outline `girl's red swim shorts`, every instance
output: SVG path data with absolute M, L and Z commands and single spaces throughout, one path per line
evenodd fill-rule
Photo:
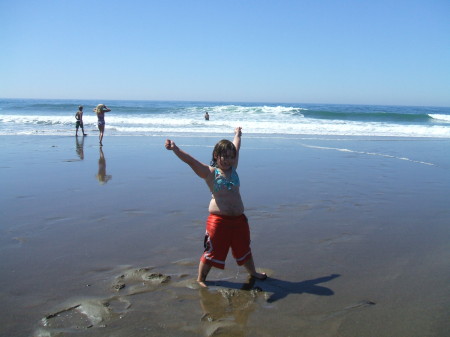
M 206 223 L 206 232 L 204 242 L 205 250 L 201 258 L 202 262 L 209 264 L 221 269 L 225 268 L 225 261 L 231 246 L 233 257 L 235 258 L 238 265 L 242 265 L 252 256 L 250 246 L 250 232 L 247 217 L 243 214 L 239 216 L 229 216 L 210 214 Z

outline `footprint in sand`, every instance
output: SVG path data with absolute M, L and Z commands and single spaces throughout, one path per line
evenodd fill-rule
M 196 334 L 201 331 L 208 336 L 217 336 L 224 334 L 235 336 L 241 335 L 245 330 L 245 324 L 254 310 L 258 300 L 263 293 L 260 288 L 252 286 L 247 289 L 238 282 L 218 281 L 207 289 L 201 288 L 193 277 L 187 274 L 178 274 L 168 275 L 160 273 L 152 267 L 144 268 L 129 268 L 121 271 L 119 275 L 113 278 L 109 289 L 110 295 L 105 298 L 74 299 L 67 302 L 40 320 L 33 337 L 47 337 L 67 335 L 84 335 L 88 332 L 93 335 L 108 335 L 112 333 L 122 332 L 126 335 L 132 335 L 124 332 L 133 328 L 135 322 L 145 322 L 137 324 L 149 324 L 149 328 L 154 330 L 164 327 L 161 333 L 154 336 L 178 335 L 183 336 L 192 332 Z M 174 311 L 191 322 L 198 322 L 187 326 L 173 321 Z M 180 269 L 194 264 L 189 258 L 172 263 Z M 161 310 L 161 308 L 172 308 L 173 310 Z
M 48 315 L 41 319 L 40 326 L 35 332 L 33 336 L 40 337 L 45 337 L 58 335 L 61 333 L 76 333 L 87 329 L 96 328 L 104 328 L 109 321 L 116 319 L 121 319 L 131 305 L 129 301 L 125 299 L 116 297 L 102 300 L 100 299 L 87 299 L 76 301 L 76 303 L 67 306 L 62 309 Z
M 62 333 L 75 333 L 83 331 L 93 328 L 104 328 L 112 322 L 123 318 L 129 311 L 132 304 L 128 298 L 133 295 L 146 292 L 150 292 L 162 287 L 167 284 L 171 280 L 170 276 L 159 273 L 152 272 L 152 267 L 132 269 L 126 271 L 114 279 L 111 289 L 115 294 L 108 298 L 98 299 L 93 298 L 73 300 L 66 305 L 41 319 L 39 326 L 33 336 L 38 337 L 42 337 L 57 336 Z
M 362 300 L 362 301 L 355 303 L 344 308 L 340 310 L 335 311 L 326 315 L 322 317 L 322 320 L 325 320 L 339 316 L 344 315 L 351 311 L 363 309 L 376 305 L 376 303 L 372 301 L 368 300 Z
M 146 268 L 132 269 L 124 272 L 122 275 L 118 276 L 112 286 L 112 289 L 116 291 L 123 291 L 124 295 L 131 295 L 140 293 L 153 291 L 157 289 L 162 285 L 168 283 L 172 277 L 159 273 L 152 272 L 153 267 L 144 267 Z

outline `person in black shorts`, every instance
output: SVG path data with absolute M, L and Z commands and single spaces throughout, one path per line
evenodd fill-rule
M 75 117 L 77 121 L 76 122 L 76 136 L 78 136 L 78 129 L 81 127 L 83 135 L 83 136 L 87 136 L 86 135 L 84 131 L 83 120 L 83 106 L 79 106 L 79 110 L 76 112 Z

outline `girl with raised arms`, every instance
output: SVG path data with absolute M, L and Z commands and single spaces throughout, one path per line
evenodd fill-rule
M 215 146 L 213 151 L 211 165 L 204 164 L 182 150 L 171 140 L 166 139 L 165 148 L 174 152 L 180 160 L 188 164 L 199 177 L 205 180 L 212 194 L 212 198 L 209 205 L 209 217 L 207 218 L 204 245 L 205 250 L 200 259 L 197 282 L 202 286 L 206 288 L 206 278 L 212 266 L 224 269 L 227 255 L 230 247 L 238 265 L 243 265 L 251 277 L 262 280 L 266 279 L 267 275 L 256 271 L 250 245 L 250 232 L 247 218 L 244 213 L 244 207 L 239 190 L 240 182 L 236 169 L 238 164 L 241 141 L 241 127 L 236 127 L 233 142 L 225 139 L 218 142 Z

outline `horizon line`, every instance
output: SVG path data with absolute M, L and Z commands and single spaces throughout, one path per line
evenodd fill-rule
M 249 104 L 253 103 L 262 104 L 306 104 L 317 105 L 321 104 L 330 105 L 348 105 L 371 106 L 392 106 L 415 107 L 427 107 L 450 108 L 450 105 L 431 105 L 409 104 L 385 104 L 377 103 L 373 104 L 369 103 L 347 103 L 313 102 L 293 102 L 271 101 L 260 101 L 222 100 L 200 100 L 196 99 L 192 100 L 182 99 L 109 99 L 87 98 L 46 98 L 24 97 L 0 97 L 0 100 L 44 100 L 67 101 L 129 101 L 159 102 L 192 102 L 215 103 L 242 103 Z

